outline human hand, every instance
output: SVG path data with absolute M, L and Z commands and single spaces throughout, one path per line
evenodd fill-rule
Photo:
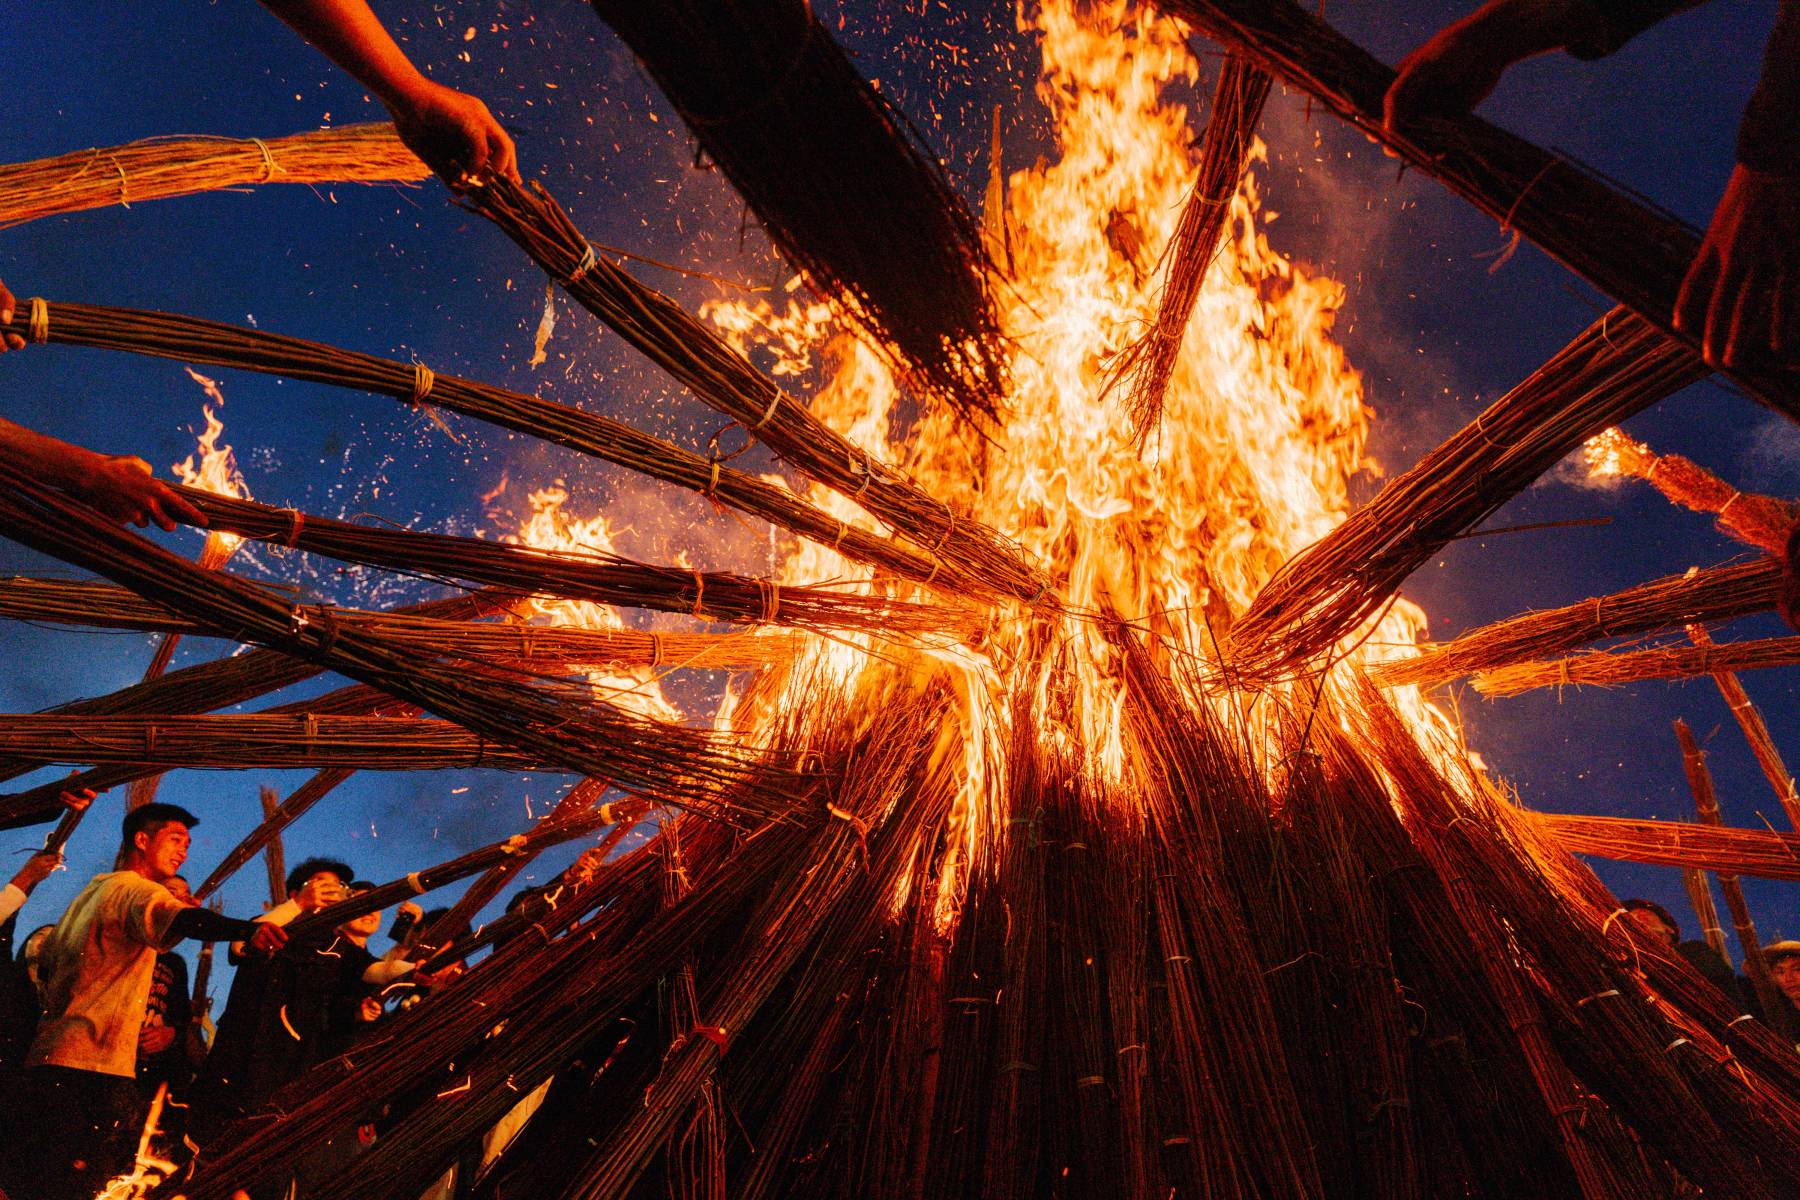
M 154 478 L 149 463 L 134 456 L 97 454 L 82 462 L 68 490 L 115 520 L 143 528 L 152 520 L 165 531 L 173 531 L 179 521 L 204 528 L 208 522 L 201 513 L 166 485 Z
M 1512 55 L 1505 41 L 1477 19 L 1478 15 L 1446 26 L 1403 59 L 1383 101 L 1383 127 L 1394 133 L 1426 117 L 1462 115 L 1472 110 L 1493 92 L 1507 68 L 1524 55 Z
M 423 918 L 423 910 L 418 904 L 412 901 L 403 901 L 396 907 L 396 916 L 409 918 L 415 923 Z
M 249 950 L 262 955 L 272 955 L 284 945 L 288 939 L 286 929 L 271 922 L 258 922 L 255 932 L 246 944 Z
M 63 862 L 62 854 L 55 852 L 40 852 L 32 855 L 11 880 L 12 884 L 28 894 L 46 877 L 61 866 Z
M 456 192 L 478 185 L 484 174 L 503 175 L 518 184 L 515 144 L 480 99 L 421 78 L 389 106 L 400 139 Z
M 4 283 L 0 280 L 0 324 L 10 325 L 15 314 L 17 300 Z M 25 339 L 19 333 L 8 330 L 0 340 L 0 352 L 23 349 L 26 344 Z
M 149 1056 L 159 1054 L 173 1044 L 177 1032 L 172 1026 L 158 1025 L 141 1028 L 138 1050 L 139 1056 Z
M 65 807 L 76 812 L 84 812 L 98 795 L 94 789 L 85 787 L 61 792 L 59 798 Z
M 1763 172 L 1739 165 L 1734 169 L 1695 260 L 1684 280 L 1674 308 L 1674 328 L 1700 342 L 1705 362 L 1719 368 L 1766 366 L 1800 367 L 1800 315 L 1794 308 L 1800 301 L 1800 176 Z
M 310 914 L 348 898 L 348 888 L 342 883 L 332 878 L 316 876 L 305 884 L 295 898 L 297 903 L 303 912 Z

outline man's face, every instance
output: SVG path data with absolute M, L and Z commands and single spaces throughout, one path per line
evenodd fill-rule
M 1635 908 L 1628 911 L 1629 918 L 1641 928 L 1644 932 L 1661 939 L 1671 945 L 1675 945 L 1676 939 L 1675 933 L 1652 910 L 1645 908 Z
M 380 930 L 383 914 L 380 910 L 352 919 L 340 927 L 347 933 L 365 938 L 370 937 Z M 355 892 L 352 896 L 364 894 L 364 892 Z
M 163 885 L 167 891 L 183 904 L 190 905 L 194 903 L 192 894 L 186 879 L 179 875 L 174 875 L 163 881 Z
M 1771 979 L 1780 991 L 1792 1002 L 1800 1005 L 1800 955 L 1791 954 L 1775 961 L 1769 968 Z
M 153 881 L 161 883 L 176 875 L 186 861 L 190 843 L 190 834 L 187 827 L 176 821 L 167 821 L 151 830 L 141 831 L 134 837 L 143 865 L 143 873 Z

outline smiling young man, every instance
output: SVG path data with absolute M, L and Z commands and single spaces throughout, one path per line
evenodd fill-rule
M 158 954 L 186 938 L 205 940 L 248 939 L 253 950 L 266 955 L 286 941 L 281 928 L 237 920 L 184 904 L 164 886 L 186 862 L 190 829 L 198 819 L 177 805 L 149 804 L 126 814 L 116 870 L 96 876 L 70 905 L 43 946 L 44 1015 L 27 1056 L 27 1081 L 18 1111 L 31 1113 L 31 1120 L 17 1123 L 9 1192 L 45 1200 L 93 1196 L 128 1163 L 136 1137 L 139 1103 L 134 1083 L 140 1035 Z

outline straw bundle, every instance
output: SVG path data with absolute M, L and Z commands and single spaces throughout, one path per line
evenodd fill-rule
M 341 768 L 327 768 L 318 772 L 270 810 L 266 805 L 264 820 L 228 853 L 193 893 L 197 902 L 203 902 L 226 880 L 260 851 L 277 844 L 281 831 L 352 775 L 352 770 Z
M 1731 670 L 1716 666 L 1712 672 L 1716 684 L 1731 710 L 1759 766 L 1793 828 L 1800 829 L 1800 791 L 1792 774 L 1788 771 L 1763 717 Z M 1687 631 L 1698 649 L 1707 650 L 1715 648 L 1703 625 L 1691 625 Z
M 1632 636 L 1748 615 L 1773 608 L 1779 583 L 1780 563 L 1767 558 L 1747 563 L 1692 571 L 1685 575 L 1667 577 L 1618 593 L 1504 620 L 1466 633 L 1452 642 L 1427 649 L 1417 657 L 1387 662 L 1370 673 L 1378 686 L 1431 685 L 1575 647 L 1602 638 Z
M 783 487 L 647 435 L 629 425 L 556 402 L 433 372 L 420 364 L 399 362 L 290 337 L 191 317 L 141 310 L 43 302 L 41 323 L 31 324 L 32 301 L 20 309 L 13 322 L 39 342 L 97 347 L 255 371 L 391 396 L 426 412 L 442 408 L 546 440 L 696 492 L 867 563 L 921 583 L 939 582 L 938 559 L 828 516 Z M 966 521 L 959 530 L 952 517 L 944 539 L 970 538 Z M 861 451 L 850 451 L 863 466 L 849 469 L 840 455 L 837 471 L 872 469 Z M 803 433 L 827 428 L 801 411 Z M 802 458 L 834 452 L 832 441 L 822 441 Z M 936 505 L 913 489 L 915 506 Z M 972 581 L 945 576 L 943 586 Z M 972 584 L 991 593 L 994 585 Z M 915 521 L 911 527 L 937 531 Z M 935 506 L 938 519 L 948 511 Z
M 767 633 L 688 634 L 631 630 L 604 630 L 515 622 L 479 623 L 458 619 L 503 606 L 499 590 L 452 597 L 390 612 L 374 612 L 327 605 L 301 605 L 297 609 L 311 625 L 329 622 L 402 638 L 430 653 L 513 664 L 530 669 L 590 669 L 616 665 L 733 670 L 754 669 L 791 659 L 800 642 L 795 636 Z M 100 627 L 217 635 L 198 624 L 110 584 L 15 577 L 0 579 L 0 617 Z M 177 712 L 222 707 L 275 689 L 282 670 L 319 670 L 309 665 L 276 669 L 271 665 L 286 658 L 268 650 L 185 669 L 168 678 L 177 683 L 143 691 L 143 699 L 130 699 L 139 711 Z M 213 687 L 212 676 L 244 680 L 246 686 L 271 669 L 269 686 L 231 700 L 201 705 L 200 689 Z M 127 688 L 105 703 L 125 703 L 138 692 Z M 190 686 L 197 690 L 194 701 L 174 699 Z M 84 700 L 55 711 L 86 712 L 75 705 L 101 702 Z
M 178 717 L 70 717 L 36 714 L 0 714 L 0 753 L 38 763 L 126 763 L 165 768 L 240 768 L 345 767 L 354 769 L 417 770 L 484 767 L 512 770 L 543 769 L 538 757 L 498 745 L 451 722 L 380 717 L 236 715 L 186 715 Z
M 56 157 L 0 166 L 0 229 L 57 214 L 268 183 L 413 183 L 428 178 L 431 171 L 404 146 L 390 123 L 376 123 L 310 131 L 278 138 L 166 137 L 145 139 L 120 146 L 82 150 Z
M 286 882 L 287 872 L 284 847 L 281 836 L 277 833 L 268 838 L 264 846 L 264 853 L 271 907 L 279 905 L 287 898 Z M 276 817 L 281 807 L 281 796 L 272 788 L 265 785 L 259 788 L 259 798 L 264 815 L 264 825 Z
M 518 834 L 465 853 L 443 863 L 416 871 L 294 920 L 287 928 L 291 938 L 305 940 L 309 935 L 330 930 L 358 917 L 483 872 L 509 859 L 524 855 L 535 855 L 552 846 L 590 834 L 613 823 L 610 809 L 604 806 L 599 812 L 571 817 L 555 823 L 543 823 L 528 833 Z
M 1554 357 L 1409 470 L 1389 483 L 1372 501 L 1284 567 L 1263 588 L 1231 631 L 1232 652 L 1246 670 L 1289 672 L 1353 632 L 1397 590 L 1405 578 L 1458 535 L 1473 528 L 1599 430 L 1705 376 L 1697 359 L 1671 344 L 1638 316 L 1616 308 L 1586 329 Z
M 1699 238 L 1691 228 L 1636 199 L 1565 156 L 1551 154 L 1472 115 L 1434 116 L 1396 132 L 1383 125 L 1383 97 L 1396 74 L 1294 0 L 1162 0 L 1162 7 L 1309 95 L 1500 222 L 1503 229 L 1526 236 L 1556 259 L 1688 347 L 1695 360 L 1699 344 L 1692 334 L 1675 335 L 1670 321 L 1678 289 L 1698 250 Z M 1727 373 L 1776 410 L 1800 420 L 1800 386 L 1779 371 L 1734 370 Z
M 1022 550 L 992 529 L 957 514 L 922 490 L 913 480 L 849 442 L 776 385 L 674 301 L 647 287 L 596 253 L 562 209 L 539 184 L 525 190 L 501 178 L 472 194 L 476 208 L 516 241 L 570 296 L 705 402 L 724 413 L 807 478 L 850 497 L 901 536 L 926 549 L 950 583 L 1035 604 L 1046 596 L 1049 584 L 1041 568 L 1026 559 Z
M 1230 204 L 1246 166 L 1254 134 L 1271 82 L 1270 77 L 1238 56 L 1226 57 L 1212 97 L 1211 110 L 1201 142 L 1196 180 L 1165 255 L 1166 274 L 1154 323 L 1146 333 L 1123 351 L 1109 373 L 1108 390 L 1128 378 L 1127 410 L 1140 443 L 1160 421 L 1166 390 L 1203 282 L 1214 258 Z
M 1698 512 L 1717 514 L 1719 528 L 1739 540 L 1779 557 L 1798 514 L 1792 505 L 1771 497 L 1743 493 L 1683 456 L 1655 454 L 1648 445 L 1630 437 L 1617 427 L 1608 427 L 1583 445 L 1583 457 L 1595 476 L 1628 476 L 1649 482 L 1670 501 Z
M 356 524 L 213 494 L 177 484 L 174 488 L 207 518 L 208 527 L 348 561 L 443 581 L 462 580 L 600 603 L 684 613 L 699 619 L 785 625 L 822 630 L 858 630 L 899 634 L 971 629 L 973 612 L 947 602 L 913 603 L 872 595 L 804 586 L 783 586 L 769 581 L 727 573 L 658 567 L 597 551 L 566 553 L 450 535 Z
M 53 781 L 13 794 L 0 796 L 0 827 L 30 824 L 50 819 L 60 806 L 60 794 L 71 788 L 86 788 L 101 792 L 161 772 L 159 765 L 125 762 L 97 766 L 60 781 Z M 272 717 L 340 716 L 353 717 L 403 717 L 416 715 L 417 708 L 368 685 L 359 684 L 340 688 L 317 697 L 272 707 L 256 715 Z
M 778 250 L 865 332 L 869 342 L 893 360 L 910 386 L 973 416 L 991 418 L 1006 388 L 1006 351 L 987 284 L 988 262 L 977 222 L 909 121 L 857 72 L 806 0 L 674 0 L 649 6 L 628 0 L 593 0 L 595 9 L 641 60 L 699 143 L 760 220 Z
M 1687 647 L 1672 645 L 1627 652 L 1596 651 L 1558 660 L 1515 663 L 1477 672 L 1472 680 L 1477 691 L 1491 697 L 1509 696 L 1545 686 L 1615 686 L 1651 679 L 1682 679 L 1707 674 L 1783 666 L 1800 662 L 1800 637 L 1783 637 L 1719 645 Z
M 624 787 L 650 791 L 666 802 L 721 816 L 738 809 L 782 811 L 792 800 L 780 783 L 743 787 L 746 750 L 726 747 L 708 735 L 644 720 L 598 699 L 585 689 L 528 686 L 413 653 L 400 639 L 328 624 L 316 627 L 299 624 L 290 605 L 266 589 L 226 575 L 206 572 L 125 530 L 114 527 L 89 509 L 9 469 L 0 468 L 0 532 L 29 546 L 113 579 L 147 597 L 239 636 L 315 662 L 422 707 L 531 758 L 583 774 L 610 777 Z
M 1731 828 L 1719 825 L 1533 812 L 1531 819 L 1570 852 L 1611 859 L 1781 880 L 1800 880 L 1800 835 Z

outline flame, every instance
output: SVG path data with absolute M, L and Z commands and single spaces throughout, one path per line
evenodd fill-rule
M 531 492 L 528 497 L 531 513 L 511 541 L 540 549 L 590 557 L 613 553 L 615 534 L 603 514 L 581 519 L 563 510 L 569 495 L 563 487 L 548 487 Z M 615 666 L 612 670 L 589 670 L 585 675 L 596 696 L 642 716 L 673 722 L 684 720 L 681 711 L 666 698 L 652 668 Z M 515 608 L 514 615 L 522 621 L 599 630 L 623 630 L 627 625 L 616 607 L 593 602 L 534 594 Z
M 1182 26 L 1119 0 L 1045 0 L 1033 18 L 1044 56 L 1038 96 L 1051 115 L 1059 155 L 990 186 L 984 228 L 1007 247 L 1008 278 L 995 286 L 1003 327 L 1017 349 L 1000 426 L 985 443 L 949 413 L 930 412 L 905 429 L 897 418 L 900 393 L 878 352 L 849 336 L 827 306 L 790 299 L 779 313 L 765 300 L 716 301 L 705 312 L 736 346 L 776 358 L 776 374 L 800 375 L 822 354 L 829 377 L 812 410 L 859 445 L 905 468 L 958 513 L 1000 529 L 1050 570 L 1065 609 L 1048 619 L 1008 605 L 967 645 L 872 649 L 864 639 L 813 639 L 785 676 L 726 698 L 718 723 L 753 741 L 823 677 L 842 691 L 846 713 L 924 673 L 956 698 L 956 720 L 938 749 L 960 785 L 938 895 L 939 926 L 954 922 L 965 882 L 1006 834 L 1008 753 L 1022 725 L 1046 757 L 1091 780 L 1129 820 L 1129 762 L 1123 665 L 1098 616 L 1129 621 L 1193 702 L 1210 706 L 1266 746 L 1270 774 L 1280 771 L 1282 705 L 1239 693 L 1218 663 L 1232 621 L 1282 565 L 1348 517 L 1350 479 L 1372 469 L 1362 381 L 1331 334 L 1344 287 L 1287 260 L 1268 242 L 1256 179 L 1248 175 L 1230 202 L 1229 221 L 1183 341 L 1160 426 L 1141 453 L 1118 395 L 1106 394 L 1107 366 L 1157 315 L 1159 262 L 1193 183 L 1194 114 L 1170 98 L 1171 85 L 1192 86 L 1200 72 Z M 1273 689 L 1309 709 L 1328 690 L 1348 723 L 1360 669 L 1412 652 L 1427 628 L 1423 611 L 1399 598 L 1342 644 L 1324 675 Z M 1430 752 L 1461 776 L 1480 769 L 1451 719 L 1408 688 L 1390 694 Z M 893 587 L 822 546 L 800 543 L 785 563 L 783 582 L 852 581 L 864 588 Z M 806 498 L 836 517 L 875 529 L 851 499 L 812 485 Z
M 242 499 L 250 499 L 250 492 L 237 465 L 231 446 L 221 441 L 224 431 L 223 422 L 216 410 L 224 405 L 224 397 L 217 381 L 186 366 L 187 374 L 201 387 L 210 403 L 203 404 L 205 427 L 197 439 L 198 465 L 193 454 L 171 468 L 182 483 L 218 495 Z M 208 532 L 200 558 L 201 565 L 209 570 L 221 568 L 242 543 L 243 538 L 224 532 Z
M 1609 427 L 1585 442 L 1581 451 L 1584 463 L 1594 478 L 1614 478 L 1644 474 L 1646 462 L 1654 462 L 1654 456 L 1647 445 L 1637 441 L 1616 427 Z

